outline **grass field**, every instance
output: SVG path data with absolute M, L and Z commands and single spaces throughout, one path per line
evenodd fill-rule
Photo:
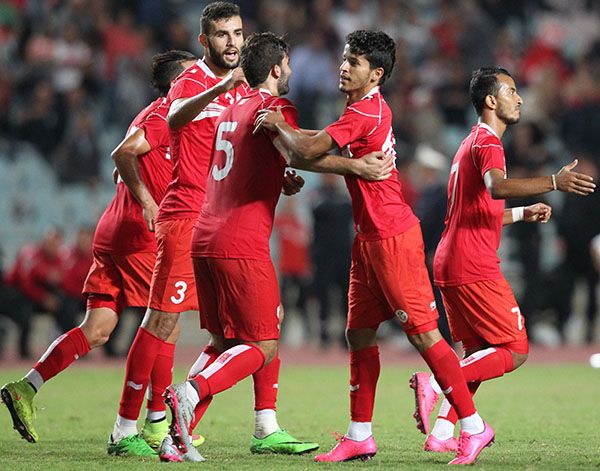
M 374 432 L 380 451 L 372 461 L 332 465 L 312 463 L 312 455 L 292 457 L 265 455 L 251 455 L 248 449 L 253 426 L 251 383 L 247 380 L 221 395 L 213 402 L 203 422 L 202 433 L 208 438 L 201 451 L 209 461 L 205 463 L 165 464 L 108 456 L 104 448 L 116 414 L 123 372 L 119 369 L 78 365 L 55 380 L 47 384 L 39 394 L 37 428 L 40 438 L 39 444 L 28 444 L 13 430 L 9 415 L 3 405 L 0 411 L 0 470 L 54 469 L 91 470 L 113 467 L 120 469 L 147 469 L 154 467 L 166 467 L 245 470 L 371 468 L 408 469 L 442 469 L 453 456 L 424 453 L 421 449 L 423 437 L 415 428 L 412 417 L 413 397 L 407 385 L 411 369 L 404 367 L 383 367 L 374 420 Z M 484 450 L 476 466 L 482 469 L 600 469 L 600 372 L 583 365 L 540 366 L 527 365 L 521 370 L 483 386 L 477 396 L 478 409 L 496 430 L 496 443 L 492 448 Z M 347 367 L 305 367 L 291 366 L 282 370 L 278 417 L 281 425 L 297 436 L 319 441 L 322 450 L 328 450 L 334 442 L 331 431 L 345 432 L 348 418 Z M 24 371 L 0 370 L 0 384 L 20 376 Z M 178 371 L 175 376 L 181 378 L 184 371 Z

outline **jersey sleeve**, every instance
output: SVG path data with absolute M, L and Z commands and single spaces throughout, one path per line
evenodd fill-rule
M 494 168 L 501 169 L 506 175 L 506 168 L 504 151 L 503 147 L 500 143 L 489 140 L 473 145 L 473 157 L 476 164 L 479 168 L 482 179 L 486 172 Z
M 169 128 L 165 117 L 161 114 L 157 112 L 151 114 L 141 123 L 137 127 L 144 131 L 146 140 L 153 150 L 162 146 L 169 146 Z
M 368 134 L 373 127 L 378 123 L 372 121 L 375 119 L 370 115 L 361 113 L 360 111 L 348 106 L 341 117 L 335 122 L 325 128 L 325 130 L 332 138 L 340 148 L 342 148 Z
M 168 99 L 169 103 L 181 98 L 189 98 L 205 91 L 209 88 L 204 80 L 200 80 L 186 76 L 182 76 L 173 83 L 168 94 Z

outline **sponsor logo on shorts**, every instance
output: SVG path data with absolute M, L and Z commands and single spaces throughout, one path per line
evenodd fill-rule
M 436 309 L 436 302 L 434 301 L 433 300 L 430 304 L 430 310 L 433 311 Z
M 399 309 L 395 311 L 395 312 L 396 317 L 398 318 L 400 322 L 405 323 L 408 321 L 408 317 L 409 317 L 407 312 L 400 309 Z

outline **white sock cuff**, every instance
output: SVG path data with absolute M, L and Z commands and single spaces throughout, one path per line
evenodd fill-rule
M 37 370 L 33 369 L 31 369 L 23 378 L 31 384 L 32 384 L 34 388 L 38 391 L 44 383 L 44 381 L 40 374 Z
M 347 433 L 347 437 L 351 440 L 356 441 L 363 441 L 372 436 L 372 422 L 357 422 L 351 421 L 349 425 Z

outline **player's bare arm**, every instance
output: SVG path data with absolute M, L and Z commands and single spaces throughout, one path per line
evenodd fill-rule
M 506 225 L 521 221 L 530 222 L 538 222 L 544 224 L 548 222 L 552 213 L 552 208 L 548 205 L 544 203 L 536 203 L 529 206 L 512 208 L 504 210 L 503 225 Z
M 596 187 L 594 180 L 591 176 L 571 171 L 578 163 L 577 158 L 573 162 L 561 168 L 557 174 L 550 176 L 518 179 L 504 178 L 504 172 L 499 169 L 491 169 L 484 174 L 484 181 L 487 189 L 493 199 L 504 199 L 534 196 L 557 190 L 563 192 L 586 196 L 592 193 Z
M 136 199 L 143 208 L 143 215 L 150 231 L 154 232 L 154 223 L 158 210 L 158 206 L 142 179 L 139 171 L 138 156 L 146 153 L 150 151 L 151 147 L 145 138 L 145 134 L 143 130 L 138 128 L 133 128 L 131 132 L 125 138 L 114 150 L 111 155 L 115 163 L 118 174 Z
M 245 78 L 242 69 L 239 67 L 230 72 L 220 83 L 197 95 L 186 98 L 180 98 L 173 101 L 170 107 L 167 120 L 170 129 L 177 130 L 181 128 L 193 120 L 196 116 L 202 112 L 205 107 L 220 95 L 235 88 L 245 82 Z

